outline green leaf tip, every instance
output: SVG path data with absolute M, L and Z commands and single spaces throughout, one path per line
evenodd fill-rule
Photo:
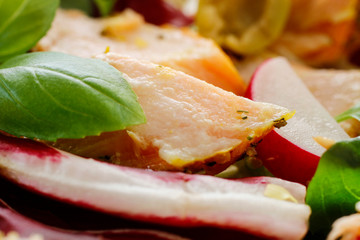
M 342 141 L 335 144 L 322 155 L 316 172 L 308 187 L 306 203 L 310 205 L 312 209 L 312 214 L 310 218 L 310 231 L 317 236 L 325 237 L 330 230 L 333 222 L 337 219 L 343 216 L 355 213 L 355 205 L 360 199 L 360 138 L 356 138 L 345 141 Z

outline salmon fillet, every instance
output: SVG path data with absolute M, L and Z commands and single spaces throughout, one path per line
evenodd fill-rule
M 243 94 L 245 90 L 245 84 L 229 58 L 212 40 L 203 38 L 187 28 L 180 29 L 168 26 L 160 27 L 145 23 L 142 17 L 131 10 L 127 10 L 120 15 L 114 17 L 103 19 L 96 19 L 88 17 L 79 11 L 71 10 L 59 10 L 56 15 L 51 28 L 43 39 L 41 39 L 33 50 L 36 51 L 53 51 L 62 52 L 82 57 L 91 57 L 108 51 L 125 55 L 140 59 L 147 60 L 179 70 L 239 95 Z
M 360 101 L 360 70 L 336 70 L 326 69 L 320 70 L 300 67 L 296 67 L 295 69 L 306 85 L 313 94 L 328 111 L 334 117 L 353 107 L 354 105 Z M 350 119 L 340 123 L 344 130 L 352 137 L 356 137 L 360 135 L 360 122 L 355 119 Z
M 270 132 L 279 120 L 290 118 L 292 113 L 285 108 L 265 103 L 258 103 L 226 91 L 188 75 L 164 66 L 109 53 L 98 57 L 109 63 L 122 72 L 135 92 L 147 118 L 146 124 L 129 127 L 125 130 L 116 132 L 106 133 L 96 137 L 89 137 L 79 140 L 59 140 L 54 146 L 82 156 L 96 158 L 103 157 L 110 161 L 121 165 L 158 170 L 165 170 L 191 172 L 205 172 L 209 174 L 214 174 L 223 170 L 239 158 L 249 148 Z

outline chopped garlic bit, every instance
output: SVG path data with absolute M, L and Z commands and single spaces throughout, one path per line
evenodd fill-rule
M 267 184 L 267 185 L 264 192 L 264 196 L 271 198 L 297 203 L 299 202 L 291 195 L 291 194 L 288 190 L 281 186 L 273 184 Z
M 253 147 L 249 147 L 246 151 L 246 155 L 247 155 L 251 157 L 258 155 L 257 154 L 256 149 Z
M 20 237 L 20 236 L 17 232 L 13 231 L 11 231 L 6 234 L 0 231 L 0 240 L 44 240 L 44 238 L 39 234 L 32 234 L 28 237 Z
M 139 48 L 146 48 L 148 46 L 148 42 L 146 41 L 142 38 L 139 37 L 135 39 L 135 45 Z
M 138 14 L 134 11 L 130 9 L 126 9 L 120 14 L 104 19 L 104 25 L 105 27 L 103 31 L 104 35 L 117 38 L 118 36 L 122 36 L 124 31 L 131 31 L 136 29 L 142 25 L 144 24 L 144 20 L 142 16 Z
M 358 202 L 357 202 L 355 206 L 355 210 L 358 212 L 360 212 L 360 201 Z
M 328 149 L 333 145 L 335 144 L 335 140 L 328 138 L 320 136 L 313 137 L 313 139 L 320 145 L 326 149 Z

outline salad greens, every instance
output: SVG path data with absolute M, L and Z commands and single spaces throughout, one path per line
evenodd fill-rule
M 94 0 L 94 1 L 102 16 L 108 16 L 111 12 L 113 9 L 116 2 L 116 0 Z
M 11 57 L 19 54 L 24 53 L 32 48 L 40 38 L 44 36 L 50 27 L 57 8 L 59 4 L 59 0 L 0 0 L 0 63 Z
M 135 94 L 120 72 L 103 61 L 92 59 L 85 59 L 60 53 L 48 52 L 31 53 L 23 54 L 31 49 L 40 38 L 44 36 L 50 27 L 60 0 L 0 0 L 0 63 L 4 62 L 0 66 L 0 130 L 14 135 L 50 141 L 54 141 L 60 138 L 80 138 L 91 135 L 97 135 L 105 131 L 121 130 L 128 126 L 144 123 L 146 119 Z M 311 232 L 317 235 L 326 236 L 330 229 L 332 222 L 338 218 L 355 212 L 355 203 L 360 200 L 360 189 L 357 185 L 360 181 L 360 137 L 350 140 L 337 143 L 322 156 L 316 173 L 309 185 L 306 201 L 312 208 L 312 213 L 310 221 Z M 93 16 L 96 7 L 102 16 L 106 16 L 113 10 L 116 0 L 61 0 L 61 6 L 67 8 L 78 8 Z M 254 170 L 249 167 L 245 161 L 240 161 L 232 171 L 224 172 L 222 177 L 233 177 L 259 175 L 269 175 L 268 171 L 262 167 Z M 360 103 L 335 118 L 339 122 L 353 117 L 360 120 Z
M 356 104 L 351 108 L 339 115 L 334 118 L 337 120 L 337 122 L 341 122 L 351 118 L 354 118 L 360 121 L 360 102 Z
M 262 165 L 261 160 L 260 160 L 255 157 L 251 157 L 246 155 L 241 161 L 238 161 L 232 165 L 222 172 L 216 175 L 217 177 L 234 179 L 241 178 L 259 176 L 274 176 Z
M 329 231 L 334 220 L 343 216 L 351 214 L 355 212 L 355 206 L 356 202 L 360 201 L 360 190 L 359 186 L 360 180 L 360 138 L 355 138 L 350 140 L 339 142 L 334 145 L 324 153 L 320 160 L 317 170 L 313 178 L 308 187 L 306 203 L 310 205 L 312 209 L 312 214 L 310 220 L 310 229 L 312 233 L 325 236 Z
M 78 9 L 91 16 L 99 15 L 95 13 L 99 13 L 102 16 L 107 16 L 113 11 L 115 4 L 118 0 L 75 0 L 77 1 L 71 0 L 61 0 L 60 5 L 62 8 L 67 9 Z
M 93 3 L 93 1 L 87 0 L 61 0 L 60 3 L 60 7 L 64 9 L 78 9 L 91 16 L 95 15 L 95 7 Z
M 0 107 L 2 111 L 0 117 L 0 129 L 8 133 L 18 136 L 23 136 L 45 140 L 54 141 L 59 138 L 79 138 L 89 135 L 97 135 L 105 131 L 113 131 L 123 129 L 127 126 L 144 123 L 146 119 L 134 93 L 119 71 L 108 64 L 100 60 L 81 58 L 60 53 L 46 52 L 38 52 L 21 55 L 13 58 L 0 65 Z

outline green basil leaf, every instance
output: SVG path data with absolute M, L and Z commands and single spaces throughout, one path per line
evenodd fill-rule
M 99 10 L 101 15 L 104 16 L 108 16 L 112 11 L 116 2 L 116 0 L 94 0 L 94 1 L 97 6 Z
M 337 122 L 341 122 L 348 119 L 353 118 L 354 118 L 360 121 L 360 102 L 356 104 L 353 107 L 339 115 L 335 117 L 335 118 Z
M 51 23 L 55 15 L 56 10 L 59 4 L 59 0 L 0 0 L 0 63 L 11 57 L 25 52 L 29 50 L 44 36 L 51 25 Z
M 310 218 L 310 229 L 312 233 L 324 236 L 328 233 L 334 220 L 345 215 L 351 214 L 355 212 L 355 206 L 356 202 L 360 201 L 360 138 L 355 138 L 346 141 L 338 142 L 323 154 L 321 158 L 316 172 L 308 187 L 306 203 L 310 205 L 312 210 L 312 214 Z
M 100 60 L 81 58 L 60 53 L 46 52 L 35 52 L 37 53 L 24 54 L 10 59 L 0 66 L 0 129 L 13 135 L 52 141 L 61 138 L 80 138 L 90 135 L 97 135 L 102 132 L 119 130 L 131 125 L 144 123 L 146 119 L 134 93 L 120 72 L 108 64 Z

